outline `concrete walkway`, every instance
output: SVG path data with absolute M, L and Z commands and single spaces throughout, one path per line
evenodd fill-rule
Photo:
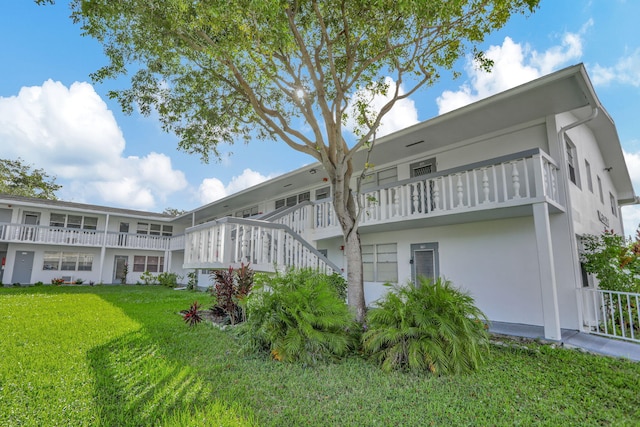
M 608 356 L 626 358 L 635 361 L 640 361 L 640 344 L 611 339 L 574 330 L 562 329 L 560 342 L 567 348 L 579 348 L 591 352 Z M 490 322 L 489 332 L 496 334 L 536 339 L 544 339 L 544 332 L 543 327 L 537 326 L 500 322 Z

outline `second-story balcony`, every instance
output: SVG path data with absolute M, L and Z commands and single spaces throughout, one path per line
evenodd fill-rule
M 0 242 L 5 242 L 70 246 L 120 248 L 158 250 L 177 250 L 184 249 L 184 235 L 172 236 L 166 236 L 113 232 L 106 232 L 102 230 L 92 230 L 23 224 L 0 223 Z
M 558 186 L 558 165 L 550 156 L 538 148 L 527 151 L 488 160 L 401 181 L 365 191 L 359 195 L 360 229 L 379 230 L 398 229 L 419 226 L 440 225 L 526 215 L 532 215 L 531 205 L 540 202 L 548 202 L 552 211 L 564 211 Z M 315 240 L 341 235 L 341 231 L 330 198 L 316 202 L 290 208 L 272 221 L 288 226 L 308 239 Z

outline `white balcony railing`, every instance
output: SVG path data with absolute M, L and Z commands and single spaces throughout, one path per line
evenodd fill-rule
M 184 268 L 225 268 L 229 266 L 250 263 L 254 270 L 268 272 L 290 267 L 303 268 L 313 268 L 328 273 L 339 271 L 338 267 L 333 264 L 289 227 L 281 224 L 274 224 L 265 221 L 227 217 L 203 224 L 187 229 L 185 236 L 185 245 Z
M 13 242 L 60 245 L 102 247 L 102 246 L 134 249 L 171 250 L 176 250 L 184 248 L 184 236 L 162 236 L 112 232 L 106 232 L 99 230 L 90 230 L 33 225 L 0 223 L 0 242 Z
M 547 201 L 561 206 L 557 183 L 558 179 L 558 166 L 547 154 L 538 149 L 528 151 L 398 182 L 364 192 L 360 196 L 360 205 L 363 210 L 360 220 L 360 225 L 368 225 L 430 217 L 480 210 L 529 204 L 540 201 Z M 318 230 L 338 229 L 339 225 L 330 199 L 325 199 L 310 206 L 300 205 L 278 218 L 277 222 L 289 225 L 302 235 L 311 228 Z
M 583 315 L 585 326 L 589 327 L 589 332 L 595 334 L 640 343 L 640 319 L 638 310 L 640 301 L 640 294 L 625 292 L 619 292 L 586 288 L 582 289 L 583 301 Z

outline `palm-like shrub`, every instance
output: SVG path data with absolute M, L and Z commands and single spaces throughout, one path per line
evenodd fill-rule
M 247 321 L 240 327 L 239 333 L 246 350 L 268 352 L 274 359 L 282 361 L 299 361 L 305 363 L 311 363 L 344 355 L 357 343 L 354 332 L 357 328 L 352 316 L 345 303 L 338 295 L 330 277 L 309 269 L 290 270 L 283 274 L 256 276 L 256 283 L 246 302 Z
M 396 286 L 367 313 L 367 329 L 362 338 L 364 350 L 387 371 L 397 369 L 430 371 L 435 374 L 468 372 L 476 369 L 483 360 L 488 348 L 488 334 L 485 327 L 486 316 L 476 307 L 471 296 L 455 288 L 451 282 L 440 278 L 434 282 L 421 277 L 418 285 L 410 283 L 404 286 Z

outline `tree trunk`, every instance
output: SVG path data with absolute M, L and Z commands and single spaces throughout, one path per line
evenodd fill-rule
M 345 241 L 345 252 L 347 264 L 347 273 L 348 289 L 347 298 L 349 307 L 353 310 L 357 321 L 362 324 L 365 320 L 366 306 L 364 294 L 362 253 L 359 232 L 355 231 L 346 236 Z

